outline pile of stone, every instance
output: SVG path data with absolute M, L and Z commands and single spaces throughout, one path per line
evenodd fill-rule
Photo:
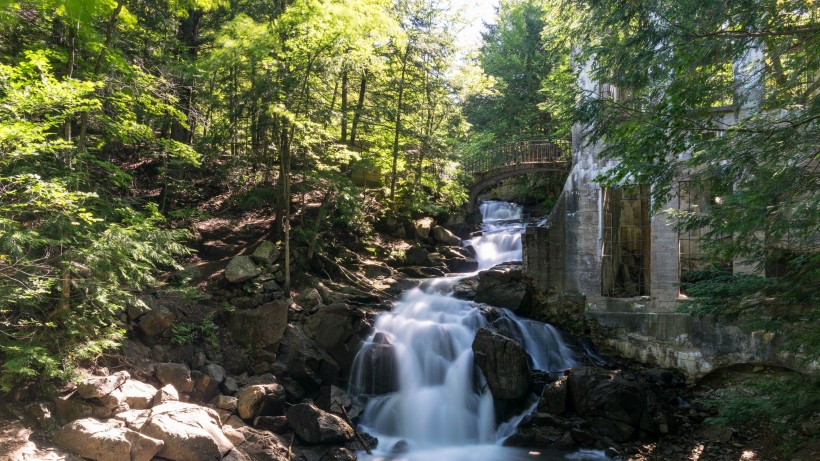
M 208 364 L 200 373 L 178 363 L 156 364 L 154 377 L 159 386 L 132 379 L 128 372 L 122 371 L 105 376 L 88 376 L 78 382 L 74 391 L 67 396 L 54 399 L 57 421 L 62 425 L 53 436 L 53 441 L 62 448 L 87 459 L 118 461 L 150 460 L 156 457 L 181 461 L 222 460 L 287 460 L 303 452 L 306 459 L 353 460 L 357 449 L 362 449 L 354 440 L 355 432 L 351 422 L 335 412 L 356 417 L 360 411 L 352 398 L 340 389 L 328 386 L 324 394 L 326 398 L 318 404 L 290 402 L 286 388 L 271 375 L 255 377 L 237 390 L 220 365 Z M 192 402 L 195 396 L 205 397 L 209 403 L 200 405 Z

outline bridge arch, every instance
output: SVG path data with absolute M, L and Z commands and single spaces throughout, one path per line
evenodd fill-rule
M 495 170 L 481 178 L 476 180 L 469 188 L 469 206 L 474 206 L 479 195 L 485 190 L 505 179 L 529 173 L 547 172 L 566 173 L 569 169 L 554 165 L 544 165 L 522 164 Z
M 468 185 L 469 191 L 469 199 L 468 206 L 472 207 L 481 192 L 505 179 L 529 173 L 547 172 L 567 173 L 571 166 L 571 150 L 567 141 L 536 140 L 527 140 L 514 142 L 487 149 L 463 159 L 463 166 L 466 171 L 473 174 L 473 181 Z

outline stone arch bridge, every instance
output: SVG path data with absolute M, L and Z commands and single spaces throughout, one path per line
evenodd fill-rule
M 468 206 L 473 206 L 479 194 L 488 188 L 504 179 L 529 173 L 542 172 L 551 172 L 568 173 L 572 165 L 570 143 L 566 141 L 540 140 L 523 140 L 491 147 L 466 157 L 461 161 L 465 171 L 473 175 L 473 180 L 469 187 L 469 199 Z

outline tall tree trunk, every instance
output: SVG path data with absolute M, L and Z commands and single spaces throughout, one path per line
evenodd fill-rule
M 341 101 L 341 142 L 343 143 L 347 142 L 347 128 L 348 122 L 347 123 L 348 108 L 348 69 L 344 68 L 342 76 Z
M 395 128 L 392 152 L 391 185 L 390 188 L 390 198 L 391 206 L 395 205 L 394 204 L 397 176 L 397 162 L 399 150 L 399 137 L 401 129 L 403 98 L 407 63 L 410 47 L 408 42 L 402 61 L 402 68 L 399 85 L 395 123 Z
M 362 74 L 358 99 L 351 125 L 349 145 L 354 147 L 357 135 L 357 130 L 363 108 L 365 97 L 366 86 L 368 74 L 368 70 L 366 68 Z
M 188 75 L 181 77 L 181 83 L 179 87 L 180 101 L 187 119 L 187 127 L 174 119 L 171 131 L 171 138 L 177 141 L 189 144 L 193 141 L 193 132 L 195 121 L 193 114 L 194 93 L 193 89 L 196 84 L 195 77 Z M 184 53 L 183 58 L 192 62 L 196 61 L 199 45 L 199 33 L 201 20 L 204 14 L 204 10 L 198 9 L 188 10 L 188 16 L 180 22 L 177 31 L 177 37 L 184 46 Z
M 96 60 L 92 75 L 92 78 L 96 78 L 100 73 L 103 61 L 113 39 L 116 24 L 124 4 L 124 0 L 119 0 L 109 19 L 106 31 L 104 44 Z M 80 122 L 78 141 L 78 150 L 82 152 L 86 150 L 87 144 L 87 129 L 89 114 L 87 111 L 82 114 Z
M 284 276 L 283 289 L 287 295 L 290 288 L 290 229 L 290 220 L 291 194 L 290 189 L 291 141 L 290 134 L 286 123 L 282 127 L 280 150 L 280 178 L 282 190 L 282 198 L 283 202 L 281 210 L 282 219 L 281 220 L 284 260 Z
M 69 55 L 66 72 L 66 79 L 72 79 L 74 70 L 76 63 L 76 57 L 77 47 L 76 49 L 77 33 L 80 25 L 79 20 L 75 22 L 67 25 L 68 32 L 67 43 Z M 67 141 L 72 141 L 72 119 L 69 115 L 64 122 L 63 129 L 63 138 Z M 70 154 L 68 154 L 68 167 L 71 168 L 70 159 Z

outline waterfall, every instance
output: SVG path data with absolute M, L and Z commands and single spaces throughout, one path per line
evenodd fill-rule
M 471 346 L 477 329 L 490 326 L 475 303 L 458 299 L 451 295 L 451 287 L 464 275 L 436 279 L 403 293 L 391 312 L 382 314 L 377 318 L 372 335 L 356 357 L 351 375 L 351 392 L 358 394 L 368 389 L 366 377 L 374 374 L 366 368 L 375 362 L 368 359 L 374 348 L 383 347 L 385 337 L 389 340 L 394 358 L 397 387 L 392 393 L 365 396 L 367 401 L 360 423 L 361 429 L 379 438 L 378 452 L 369 458 L 360 453 L 360 459 L 394 459 L 405 461 L 495 461 L 534 458 L 525 451 L 500 446 L 504 439 L 513 433 L 520 417 L 497 425 L 492 395 L 481 372 L 476 368 Z M 483 202 L 480 207 L 483 219 L 482 235 L 467 242 L 476 249 L 480 269 L 486 269 L 499 263 L 521 259 L 522 210 L 520 206 L 503 202 Z M 518 317 L 507 309 L 499 309 L 507 332 L 530 353 L 534 368 L 551 371 L 569 368 L 575 364 L 572 353 L 552 326 Z M 401 440 L 406 451 L 393 458 L 388 453 Z

